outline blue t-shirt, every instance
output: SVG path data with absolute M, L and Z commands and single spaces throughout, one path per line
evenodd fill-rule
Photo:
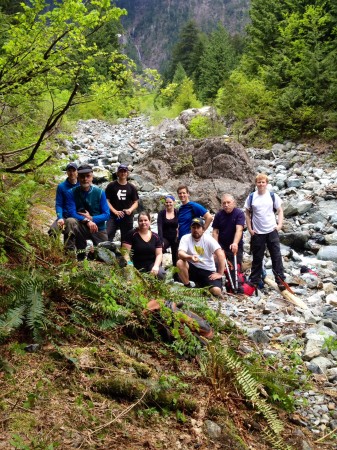
M 181 205 L 178 211 L 178 220 L 179 230 L 178 239 L 181 239 L 181 237 L 191 232 L 191 227 L 190 229 L 192 219 L 198 217 L 203 217 L 207 213 L 207 209 L 198 203 L 191 201 L 183 205 Z
M 218 229 L 219 231 L 218 241 L 221 246 L 225 251 L 230 251 L 229 247 L 233 242 L 236 230 L 236 225 L 242 225 L 244 228 L 245 222 L 245 217 L 243 212 L 238 208 L 234 208 L 232 212 L 228 214 L 223 210 L 221 210 L 215 215 L 213 223 L 213 229 Z M 243 240 L 242 237 L 238 245 L 239 249 L 243 249 Z

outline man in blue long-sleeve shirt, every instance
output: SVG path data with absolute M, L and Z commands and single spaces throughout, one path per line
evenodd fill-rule
M 108 240 L 106 229 L 106 222 L 109 218 L 110 212 L 104 191 L 96 186 L 92 185 L 93 179 L 93 171 L 90 165 L 84 164 L 78 167 L 78 177 L 80 185 L 67 192 L 67 199 L 68 209 L 70 217 L 65 220 L 65 234 L 67 237 L 65 244 L 66 250 L 84 250 L 86 247 L 86 240 L 91 239 L 95 245 Z M 78 252 L 78 259 L 84 259 L 84 252 Z
M 77 164 L 71 161 L 66 167 L 67 179 L 61 183 L 57 187 L 55 205 L 56 214 L 57 218 L 56 219 L 51 226 L 48 232 L 49 236 L 57 236 L 59 231 L 64 229 L 65 218 L 71 217 L 68 210 L 67 197 L 67 191 L 79 185 L 79 183 L 77 179 L 78 175 L 77 170 Z

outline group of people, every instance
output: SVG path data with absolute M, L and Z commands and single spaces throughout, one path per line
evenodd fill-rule
M 66 251 L 76 251 L 79 260 L 84 259 L 87 240 L 91 239 L 94 245 L 114 239 L 117 229 L 121 231 L 121 244 L 126 262 L 141 271 L 153 274 L 162 280 L 165 276 L 162 261 L 163 254 L 170 246 L 172 257 L 172 263 L 177 269 L 178 279 L 187 288 L 192 287 L 191 280 L 199 287 L 208 287 L 213 295 L 222 296 L 222 280 L 228 264 L 241 266 L 243 255 L 243 230 L 246 225 L 251 236 L 251 249 L 253 257 L 250 280 L 253 285 L 258 286 L 263 272 L 263 260 L 266 246 L 270 253 L 275 280 L 282 290 L 285 277 L 280 248 L 280 244 L 278 231 L 282 228 L 283 218 L 282 201 L 278 195 L 268 190 L 268 178 L 266 174 L 257 174 L 256 179 L 256 190 L 247 197 L 244 206 L 245 212 L 236 207 L 235 198 L 230 194 L 224 194 L 222 198 L 222 209 L 213 217 L 209 211 L 198 203 L 190 201 L 190 192 L 186 185 L 179 186 L 177 192 L 181 205 L 179 209 L 175 209 L 175 199 L 173 195 L 165 196 L 165 208 L 158 213 L 158 233 L 151 231 L 151 218 L 149 212 L 141 211 L 138 216 L 138 227 L 133 229 L 133 216 L 139 205 L 139 198 L 137 190 L 128 180 L 128 167 L 121 163 L 117 169 L 116 180 L 108 184 L 105 191 L 93 184 L 93 170 L 90 165 L 84 164 L 78 167 L 72 162 L 66 166 L 67 179 L 57 187 L 56 200 L 56 210 L 57 218 L 50 228 L 50 235 L 62 228 Z M 205 232 L 213 222 L 212 234 Z

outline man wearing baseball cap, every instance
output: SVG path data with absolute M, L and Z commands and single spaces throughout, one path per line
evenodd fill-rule
M 190 226 L 191 233 L 183 236 L 180 241 L 178 252 L 178 258 L 177 266 L 179 270 L 179 276 L 185 287 L 191 287 L 190 281 L 194 281 L 198 287 L 209 287 L 211 293 L 216 296 L 222 296 L 222 278 L 225 267 L 224 254 L 219 243 L 210 235 L 204 234 L 205 228 L 205 220 L 201 217 L 196 217 L 192 219 Z M 218 262 L 218 270 L 216 268 L 213 254 L 216 255 Z
M 67 178 L 57 186 L 56 195 L 55 206 L 56 214 L 57 218 L 50 227 L 48 234 L 51 236 L 57 236 L 59 230 L 63 229 L 66 218 L 70 217 L 69 213 L 66 193 L 71 189 L 79 185 L 79 183 L 77 179 L 78 175 L 77 168 L 77 164 L 73 162 L 69 162 L 66 167 Z
M 78 250 L 77 258 L 81 261 L 85 256 L 86 240 L 91 239 L 95 245 L 108 240 L 106 230 L 106 222 L 109 217 L 109 209 L 104 191 L 98 187 L 93 185 L 93 170 L 91 166 L 86 163 L 78 167 L 78 172 L 79 186 L 78 186 L 67 192 L 70 217 L 65 220 L 65 234 L 67 237 L 65 244 L 66 249 L 71 251 Z
M 128 182 L 128 166 L 121 163 L 117 169 L 117 180 L 108 184 L 105 191 L 110 211 L 110 216 L 107 225 L 108 240 L 113 241 L 118 228 L 121 232 L 121 243 L 125 240 L 127 233 L 133 229 L 133 218 L 134 212 L 138 207 L 138 202 L 139 196 L 136 187 L 132 184 Z

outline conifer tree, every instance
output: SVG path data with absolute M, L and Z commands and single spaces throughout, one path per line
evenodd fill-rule
M 203 48 L 203 44 L 200 31 L 194 21 L 191 20 L 183 27 L 179 35 L 178 41 L 174 47 L 172 53 L 172 59 L 171 66 L 169 71 L 168 78 L 172 80 L 178 64 L 181 63 L 188 77 L 192 79 L 197 69 Z
M 216 30 L 211 34 L 209 39 L 205 46 L 204 51 L 200 59 L 199 68 L 198 87 L 199 95 L 203 100 L 212 99 L 216 96 L 218 90 L 222 85 L 224 81 L 228 78 L 236 63 L 236 54 L 229 35 L 225 28 L 220 23 Z

